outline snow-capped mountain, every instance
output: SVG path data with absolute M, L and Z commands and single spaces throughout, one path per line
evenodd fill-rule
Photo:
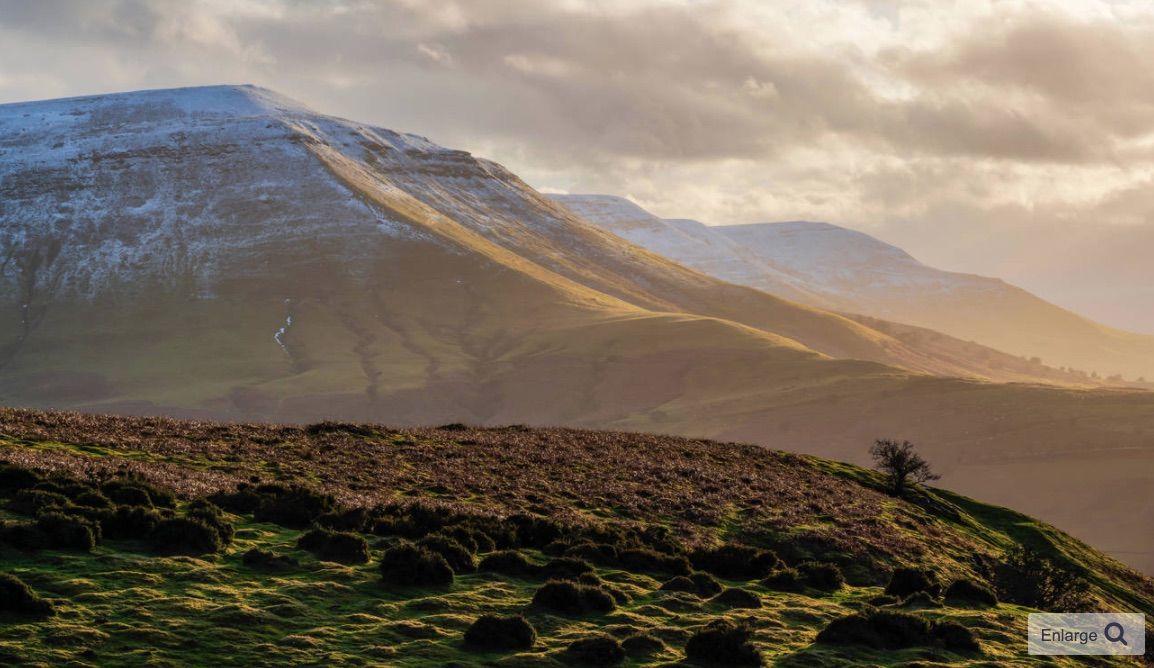
M 999 279 L 940 270 L 924 265 L 903 250 L 860 232 L 820 222 L 787 222 L 742 225 L 708 226 L 693 220 L 662 220 L 623 198 L 600 195 L 560 195 L 554 197 L 590 221 L 665 256 L 710 275 L 826 309 L 886 319 L 928 328 L 1021 356 L 1042 358 L 1048 365 L 1069 367 L 1088 373 L 1154 378 L 1154 337 L 1123 332 L 1099 324 L 1047 302 Z
M 891 434 L 917 441 L 953 487 L 1050 518 L 1110 549 L 1144 552 L 1148 535 L 1080 522 L 1085 513 L 1056 499 L 1058 491 L 1085 480 L 1087 453 L 1103 468 L 1097 498 L 1102 513 L 1149 523 L 1149 513 L 1134 514 L 1116 485 L 1117 471 L 1152 470 L 1146 433 L 1154 433 L 1154 395 L 1038 385 L 1071 380 L 1050 369 L 934 332 L 854 319 L 724 281 L 679 264 L 597 227 L 494 163 L 408 135 L 319 114 L 262 89 L 230 86 L 120 94 L 0 106 L 0 404 L 305 422 L 325 418 L 432 424 L 447 422 L 553 424 L 653 431 L 759 442 L 861 462 L 871 439 Z M 1005 461 L 1029 461 L 1034 475 L 996 482 Z M 817 292 L 785 267 L 777 279 L 799 291 Z

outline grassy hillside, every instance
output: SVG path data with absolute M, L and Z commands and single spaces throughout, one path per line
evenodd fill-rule
M 17 577 L 43 601 L 24 614 L 0 611 L 0 661 L 37 665 L 606 665 L 697 664 L 725 653 L 780 666 L 1029 663 L 1023 653 L 1027 593 L 1009 585 L 1023 580 L 1020 547 L 1054 573 L 1086 583 L 1084 595 L 1062 605 L 1154 613 L 1154 583 L 1068 536 L 1028 517 L 934 489 L 901 500 L 885 495 L 879 475 L 851 465 L 746 446 L 649 435 L 517 427 L 474 429 L 458 425 L 417 429 L 325 423 L 298 428 L 2 410 L 0 419 L 0 518 L 0 571 Z M 941 593 L 958 580 L 1001 595 L 993 606 Z M 485 614 L 511 620 L 485 632 L 469 629 Z M 929 581 L 909 586 L 918 574 L 893 575 L 902 568 L 920 569 Z M 85 538 L 95 529 L 104 536 L 89 548 Z

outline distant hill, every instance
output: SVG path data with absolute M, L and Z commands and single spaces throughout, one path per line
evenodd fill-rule
M 1045 301 L 1024 290 L 994 278 L 943 271 L 922 264 L 902 250 L 863 233 L 826 223 L 796 222 L 709 226 L 693 220 L 662 220 L 623 198 L 601 195 L 557 195 L 557 199 L 591 222 L 678 262 L 730 282 L 755 287 L 777 295 L 829 310 L 860 314 L 927 328 L 1016 355 L 1040 359 L 1050 367 L 1065 367 L 1104 377 L 1120 375 L 1131 381 L 1143 376 L 1154 380 L 1154 336 L 1135 334 L 1107 327 Z
M 729 656 L 725 665 L 1031 665 L 1023 638 L 1028 613 L 1058 606 L 1154 613 L 1154 582 L 1043 522 L 942 490 L 918 489 L 902 500 L 886 495 L 880 474 L 845 464 L 750 446 L 640 434 L 517 427 L 479 429 L 457 424 L 431 428 L 321 423 L 301 427 L 227 424 L 0 410 L 0 571 L 30 588 L 33 599 L 0 598 L 0 655 L 8 665 L 69 663 L 202 665 L 335 663 L 418 665 L 618 665 L 656 665 Z M 1028 586 L 1020 553 L 1049 573 L 1071 578 L 1061 593 Z M 503 625 L 469 632 L 484 614 L 512 618 L 513 633 Z M 1082 665 L 1073 659 L 1054 658 L 1044 665 Z M 924 575 L 894 576 L 895 570 L 912 568 Z

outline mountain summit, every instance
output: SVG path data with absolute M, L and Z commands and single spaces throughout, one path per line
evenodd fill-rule
M 909 336 L 702 274 L 611 234 L 529 187 L 500 165 L 405 134 L 316 113 L 270 92 L 250 87 L 212 87 L 99 96 L 0 106 L 0 314 L 0 402 L 15 405 L 256 420 L 368 419 L 396 423 L 566 424 L 741 439 L 860 461 L 873 438 L 894 434 L 919 441 L 951 487 L 1036 514 L 1145 566 L 1154 543 L 1143 530 L 1151 512 L 1133 513 L 1132 489 L 1118 480 L 1147 485 L 1154 474 L 1146 433 L 1154 433 L 1154 397 L 1147 394 L 991 382 L 1043 380 L 1046 369 L 932 332 Z M 1092 521 L 1060 490 L 1092 483 L 1099 512 L 1120 519 L 1107 525 Z M 1030 476 L 1002 479 L 1009 462 L 1030 464 Z

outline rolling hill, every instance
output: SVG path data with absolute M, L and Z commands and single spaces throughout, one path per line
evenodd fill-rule
M 1057 607 L 1154 613 L 1154 582 L 1043 522 L 942 490 L 919 488 L 903 499 L 885 495 L 882 475 L 850 465 L 757 447 L 641 434 L 526 428 L 393 428 L 328 422 L 292 427 L 0 410 L 0 585 L 7 594 L 13 577 L 24 595 L 0 598 L 0 655 L 6 663 L 112 665 L 166 664 L 519 665 L 884 665 L 1082 665 L 1079 658 L 1026 656 L 1024 634 L 1029 612 Z M 1025 573 L 1064 577 L 1068 592 L 1023 586 Z M 477 633 L 470 631 L 487 614 L 509 621 Z M 417 554 L 429 568 L 413 568 L 400 556 Z
M 694 220 L 663 220 L 623 198 L 601 195 L 557 195 L 553 197 L 587 219 L 620 236 L 692 268 L 733 283 L 755 287 L 786 298 L 833 311 L 865 315 L 929 329 L 1026 358 L 1038 358 L 1050 366 L 1074 369 L 1088 375 L 1154 378 L 1154 337 L 1126 332 L 1102 325 L 1045 301 L 1024 290 L 994 278 L 943 271 L 922 264 L 902 250 L 863 233 L 826 223 L 798 222 L 708 226 Z
M 305 422 L 326 418 L 412 424 L 445 423 L 563 425 L 723 437 L 860 461 L 867 445 L 878 436 L 914 437 L 954 489 L 1037 515 L 1131 563 L 1154 572 L 1154 538 L 1133 528 L 1154 521 L 1154 509 L 1140 503 L 1153 470 L 1154 394 L 1037 384 L 1070 380 L 1051 370 L 942 335 L 857 320 L 706 276 L 606 232 L 536 191 L 498 165 L 417 137 L 318 114 L 263 89 L 226 86 L 123 94 L 0 106 L 0 313 L 0 402 L 11 405 L 238 420 Z M 1102 524 L 1102 512 L 1122 520 Z

